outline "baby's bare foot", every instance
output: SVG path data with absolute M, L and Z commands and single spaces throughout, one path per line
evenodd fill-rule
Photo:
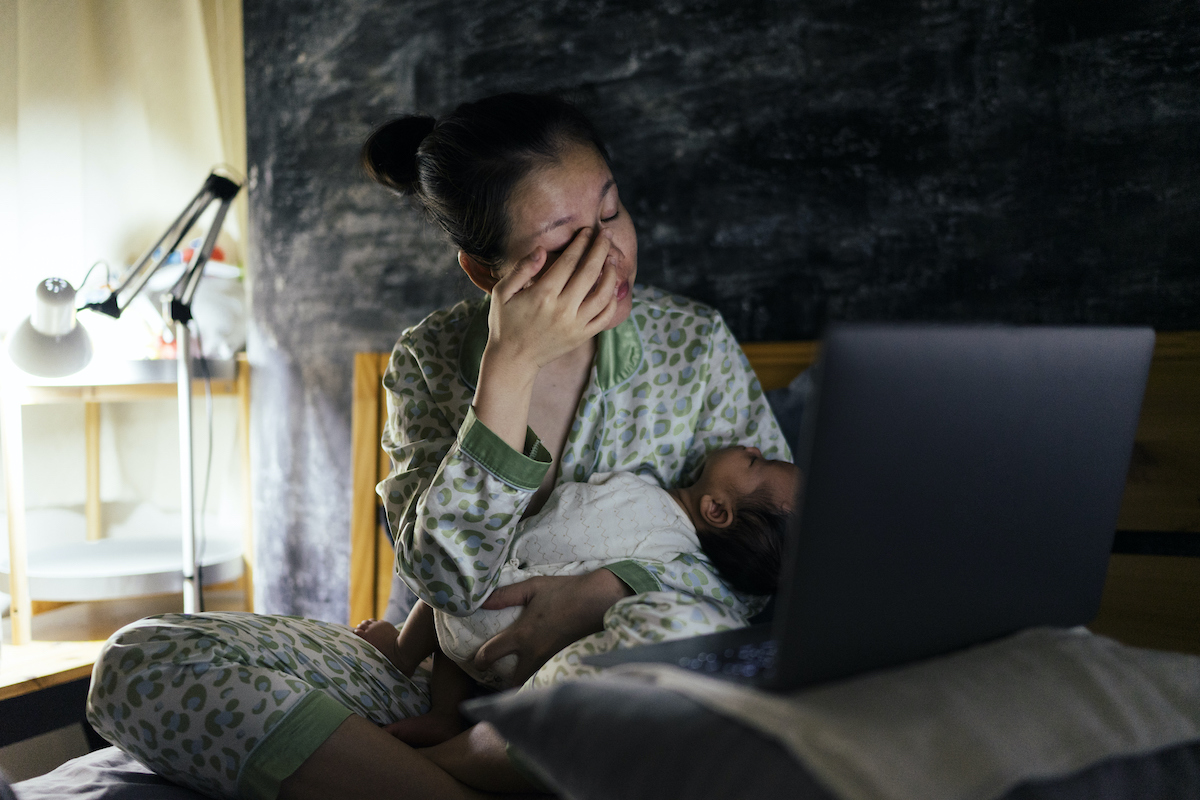
M 399 656 L 397 641 L 399 631 L 395 626 L 385 620 L 365 619 L 354 628 L 353 632 L 373 646 L 397 667 L 403 669 Z

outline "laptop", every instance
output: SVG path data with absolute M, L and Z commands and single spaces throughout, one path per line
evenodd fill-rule
M 665 662 L 774 690 L 789 690 L 947 653 L 1034 626 L 1075 626 L 1089 623 L 1098 611 L 1155 338 L 1150 328 L 881 324 L 839 324 L 828 329 L 815 370 L 816 392 L 803 417 L 795 461 L 807 475 L 791 520 L 772 622 L 724 633 L 615 651 L 585 658 L 585 663 L 604 667 L 632 661 Z

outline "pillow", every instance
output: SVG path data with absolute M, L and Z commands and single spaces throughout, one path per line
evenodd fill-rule
M 470 718 L 491 723 L 507 738 L 521 763 L 564 797 L 574 800 L 655 800 L 682 796 L 692 800 L 730 800 L 734 798 L 813 800 L 835 800 L 835 796 L 821 785 L 778 744 L 682 695 L 651 685 L 600 679 L 561 684 L 541 690 L 507 692 L 469 701 L 461 707 Z M 1004 794 L 1005 800 L 1194 800 L 1200 796 L 1200 743 L 1188 743 L 1148 754 L 1107 760 L 1065 778 L 1029 782 Z
M 760 800 L 833 800 L 781 746 L 679 694 L 652 686 L 601 681 L 579 681 L 560 684 L 543 690 L 509 692 L 469 701 L 462 708 L 471 718 L 490 722 L 509 740 L 519 763 L 556 791 L 574 800 L 630 800 L 684 797 L 694 800 L 727 800 L 744 797 Z

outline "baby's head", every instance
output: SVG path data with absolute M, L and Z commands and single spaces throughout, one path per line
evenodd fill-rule
M 793 509 L 801 477 L 800 469 L 790 462 L 765 459 L 757 448 L 737 446 L 710 452 L 694 485 L 683 491 L 685 502 L 696 528 L 701 547 L 723 578 L 738 592 L 761 595 L 774 593 L 778 584 L 787 519 Z

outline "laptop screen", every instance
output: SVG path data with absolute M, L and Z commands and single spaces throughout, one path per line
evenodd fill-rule
M 1147 328 L 844 324 L 829 329 L 817 368 L 817 395 L 806 407 L 797 459 L 807 477 L 791 528 L 772 635 L 780 644 L 772 685 L 794 687 L 939 654 L 1037 625 L 1071 626 L 1090 622 L 1098 608 L 1153 348 L 1154 332 Z

